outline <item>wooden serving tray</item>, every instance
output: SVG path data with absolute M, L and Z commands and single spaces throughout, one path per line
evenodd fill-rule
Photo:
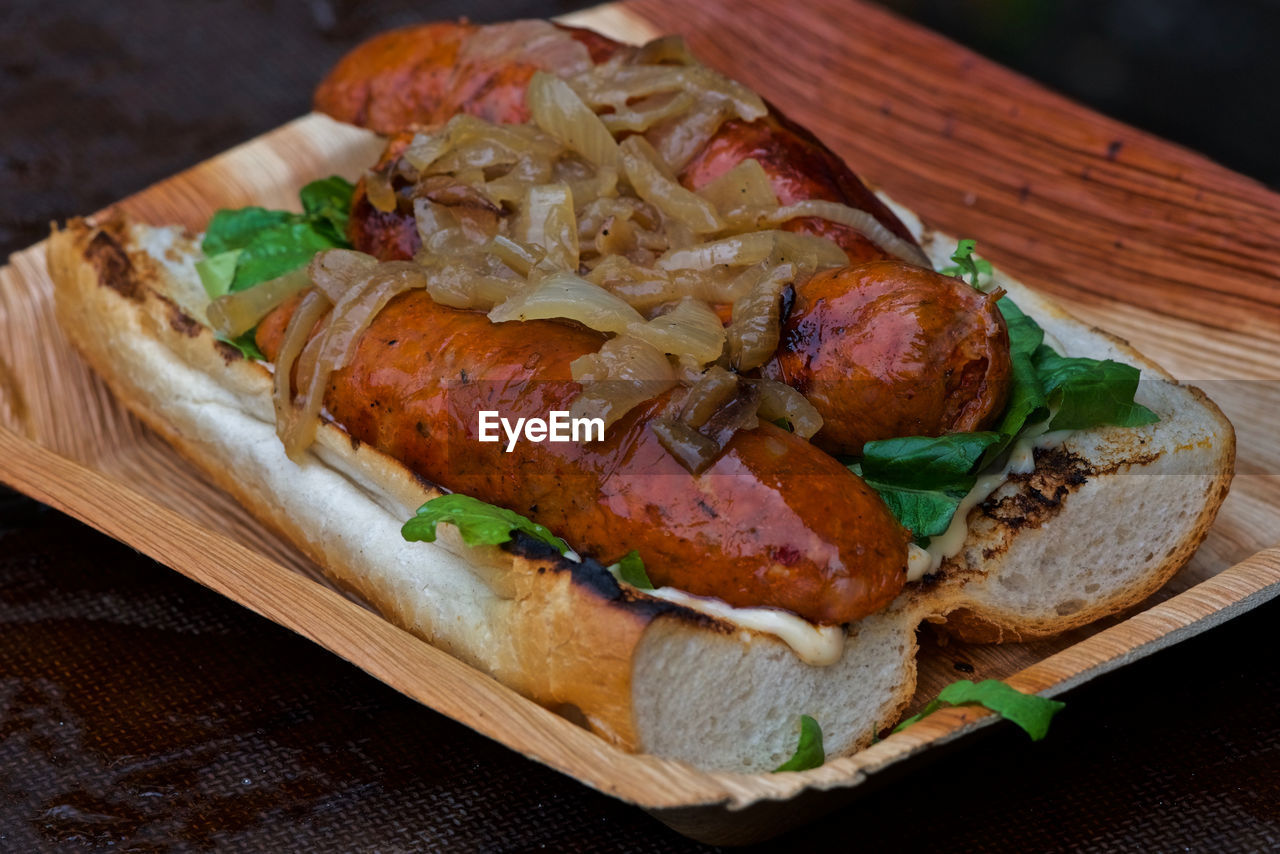
M 917 706 L 955 678 L 957 657 L 975 666 L 974 678 L 1005 678 L 1021 690 L 1057 693 L 1226 620 L 1280 593 L 1280 448 L 1272 435 L 1280 406 L 1280 290 L 1272 277 L 1280 265 L 1280 197 L 1200 157 L 1088 112 L 958 47 L 873 7 L 817 0 L 799 11 L 775 2 L 676 4 L 667 0 L 639 0 L 574 16 L 576 20 L 636 41 L 658 32 L 682 32 L 705 60 L 757 89 L 816 132 L 870 180 L 944 231 L 979 238 L 981 252 L 1017 278 L 1052 294 L 1078 315 L 1125 337 L 1180 378 L 1200 382 L 1237 425 L 1240 473 L 1215 527 L 1194 560 L 1163 590 L 1132 612 L 1045 642 L 997 646 L 922 645 Z M 856 755 L 799 774 L 747 775 L 702 772 L 673 761 L 626 754 L 392 625 L 329 586 L 313 565 L 252 518 L 122 410 L 73 352 L 53 319 L 43 243 L 13 255 L 0 284 L 0 480 L 74 516 L 329 649 L 395 688 L 530 757 L 640 807 L 692 837 L 720 843 L 759 841 L 836 807 L 995 718 L 978 709 L 949 709 Z M 143 221 L 201 229 L 215 209 L 253 204 L 291 208 L 302 183 L 335 172 L 353 177 L 377 157 L 380 141 L 365 133 L 311 114 L 122 201 L 121 207 Z

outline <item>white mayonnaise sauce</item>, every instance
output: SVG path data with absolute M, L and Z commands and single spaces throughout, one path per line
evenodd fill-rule
M 788 645 L 802 661 L 813 666 L 826 666 L 836 663 L 842 655 L 844 646 L 844 631 L 842 626 L 818 626 L 792 613 L 772 608 L 754 607 L 734 607 L 719 599 L 698 596 L 670 587 L 642 591 L 648 595 L 723 620 L 741 628 L 774 635 Z M 618 565 L 607 567 L 617 577 Z

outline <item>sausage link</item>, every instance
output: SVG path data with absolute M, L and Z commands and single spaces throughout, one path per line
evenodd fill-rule
M 788 384 L 802 392 L 823 416 L 824 425 L 812 441 L 833 454 L 860 454 L 864 443 L 875 439 L 978 430 L 990 426 L 1005 408 L 1011 373 L 1008 332 L 993 295 L 981 293 L 960 280 L 896 261 L 882 261 L 820 273 L 796 288 L 794 307 L 782 327 L 780 345 L 774 358 L 761 369 L 765 376 Z
M 439 306 L 424 291 L 412 291 L 395 298 L 362 334 L 352 361 L 334 375 L 324 400 L 330 414 L 351 436 L 393 456 L 429 481 L 524 514 L 563 536 L 577 548 L 608 563 L 638 549 L 653 581 L 740 605 L 784 608 L 820 624 L 840 624 L 871 614 L 888 604 L 904 585 L 908 535 L 873 491 L 836 461 L 807 442 L 768 424 L 737 434 L 711 468 L 699 476 L 690 475 L 661 444 L 650 426 L 666 399 L 638 408 L 610 428 L 605 442 L 581 443 L 518 442 L 509 454 L 504 443 L 478 442 L 478 411 L 496 410 L 509 419 L 547 416 L 551 410 L 567 410 L 581 387 L 571 379 L 570 361 L 598 349 L 603 337 L 588 330 L 551 321 L 491 324 L 484 314 Z M 295 302 L 281 307 L 260 325 L 257 340 L 264 353 L 274 357 Z
M 339 120 L 391 136 L 414 127 L 429 127 L 442 124 L 456 113 L 468 113 L 495 123 L 526 121 L 529 117 L 523 95 L 530 79 L 540 66 L 535 62 L 501 62 L 482 60 L 458 62 L 465 41 L 483 27 L 459 21 L 434 23 L 389 31 L 365 41 L 343 57 L 320 84 L 314 95 L 314 108 Z M 590 30 L 556 25 L 588 48 L 592 62 L 601 63 L 622 45 Z
M 796 285 L 796 300 L 784 328 L 777 353 L 764 372 L 806 393 L 824 417 L 826 425 L 815 441 L 834 453 L 857 453 L 866 441 L 898 435 L 935 435 L 989 425 L 1007 398 L 1009 371 L 1007 332 L 992 302 L 950 280 L 898 263 L 857 231 L 820 218 L 808 217 L 788 221 L 783 228 L 833 239 L 855 265 L 886 261 L 863 268 L 831 272 Z M 754 122 L 726 121 L 679 176 L 686 186 L 697 190 L 749 157 L 761 163 L 779 200 L 784 205 L 807 199 L 834 201 L 869 212 L 896 235 L 914 243 L 911 233 L 841 160 L 810 133 L 770 106 L 770 114 Z M 359 185 L 353 203 L 350 236 L 355 247 L 386 260 L 411 258 L 420 245 L 406 188 L 398 210 L 386 214 L 373 210 Z M 431 64 L 449 51 L 443 46 L 435 53 L 421 48 L 428 59 L 409 74 L 426 93 L 417 95 L 433 104 L 445 97 Z M 377 169 L 388 170 L 410 137 L 393 138 Z M 523 90 L 502 90 L 510 114 L 523 110 Z M 377 76 L 371 86 L 386 98 L 404 83 Z M 895 300 L 887 292 L 902 285 L 909 291 Z M 482 109 L 464 102 L 449 109 Z M 896 329 L 902 338 L 891 338 L 887 330 Z M 448 118 L 436 111 L 433 122 Z
M 390 135 L 441 124 L 457 113 L 467 113 L 497 122 L 523 122 L 529 117 L 524 101 L 526 84 L 538 67 L 534 61 L 479 62 L 457 63 L 464 42 L 484 29 L 469 24 L 446 22 L 392 31 L 361 44 L 344 57 L 316 89 L 315 108 L 343 121 Z M 810 133 L 785 117 L 771 105 L 769 115 L 753 122 L 726 121 L 679 176 L 684 184 L 696 190 L 750 156 L 760 160 L 782 205 L 809 199 L 835 201 L 871 213 L 888 229 L 914 245 L 910 231 L 858 178 L 846 164 Z M 360 187 L 353 207 L 352 236 L 355 247 L 386 260 L 405 260 L 418 248 L 410 210 L 399 212 L 401 218 L 408 214 L 409 223 L 394 224 L 391 214 L 380 214 L 369 206 Z M 831 238 L 844 248 L 853 263 L 892 257 L 853 229 L 810 216 L 784 224 L 787 229 Z M 561 27 L 587 47 L 593 62 L 600 63 L 624 46 L 619 43 L 586 29 Z M 386 169 L 394 159 L 384 156 L 380 168 Z

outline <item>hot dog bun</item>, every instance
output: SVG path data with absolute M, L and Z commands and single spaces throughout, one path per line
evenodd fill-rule
M 780 639 L 650 597 L 620 584 L 599 564 L 570 562 L 531 541 L 517 540 L 510 549 L 463 547 L 446 527 L 438 544 L 404 543 L 399 526 L 432 492 L 395 460 L 352 442 L 341 428 L 326 423 L 302 466 L 288 461 L 274 432 L 270 372 L 215 340 L 204 319 L 205 296 L 194 270 L 199 242 L 176 229 L 147 227 L 115 216 L 94 225 L 77 219 L 54 233 L 47 247 L 60 321 L 77 347 L 127 406 L 216 482 L 320 565 L 335 583 L 353 591 L 394 622 L 626 749 L 677 758 L 705 768 L 763 772 L 783 762 L 794 747 L 800 713 L 820 720 L 828 756 L 854 752 L 899 718 L 915 689 L 915 631 L 922 621 L 939 622 L 963 638 L 979 640 L 1031 638 L 1072 628 L 1139 601 L 1167 581 L 1205 536 L 1229 484 L 1234 447 L 1232 426 L 1198 390 L 1178 385 L 1122 342 L 1083 325 L 1005 276 L 997 279 L 1070 355 L 1108 357 L 1140 366 L 1145 372 L 1138 399 L 1161 415 L 1159 423 L 1138 429 L 1098 429 L 1077 433 L 1059 450 L 1040 453 L 1034 475 L 1015 477 L 971 513 L 964 550 L 927 581 L 911 584 L 888 609 L 852 624 L 839 662 L 820 668 L 803 663 Z M 939 252 L 949 239 L 930 235 L 921 244 Z

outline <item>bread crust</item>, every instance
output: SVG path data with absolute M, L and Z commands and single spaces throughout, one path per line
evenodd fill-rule
M 970 641 L 1025 639 L 1063 631 L 1136 603 L 1164 584 L 1200 543 L 1226 493 L 1235 444 L 1230 424 L 1200 392 L 1164 380 L 1152 398 L 1164 420 L 1153 429 L 1084 431 L 1069 444 L 1070 459 L 1041 454 L 1035 475 L 1013 479 L 970 514 L 970 534 L 963 551 L 927 582 L 910 586 L 888 610 L 853 625 L 840 662 L 821 668 L 805 665 L 775 636 L 749 630 L 634 591 L 595 562 L 573 563 L 527 539 L 502 548 L 467 548 L 445 527 L 439 544 L 404 543 L 397 529 L 435 490 L 395 461 L 325 422 L 304 465 L 289 463 L 274 435 L 270 371 L 215 340 L 205 322 L 198 283 L 191 285 L 196 242 L 176 231 L 138 226 L 115 214 L 94 225 L 78 219 L 55 231 L 47 245 L 58 316 L 74 344 L 130 410 L 226 491 L 316 562 L 335 583 L 352 591 L 393 622 L 627 750 L 655 753 L 717 770 L 762 771 L 778 765 L 794 748 L 797 715 L 810 714 L 822 723 L 828 756 L 854 752 L 901 715 L 915 690 L 915 631 L 922 621 L 945 622 L 948 631 Z M 1076 609 L 1048 599 L 1031 607 L 1000 587 L 1086 524 L 1136 496 L 1142 502 L 1172 501 L 1183 513 L 1144 557 L 1109 577 Z M 1091 331 L 1015 283 L 1002 285 L 1070 351 L 1124 359 L 1166 377 L 1124 344 Z M 1159 437 L 1189 406 L 1199 417 L 1186 431 L 1190 449 L 1175 453 Z M 1175 459 L 1196 469 L 1175 492 L 1160 477 Z M 1149 471 L 1148 481 L 1125 488 L 1124 474 Z

